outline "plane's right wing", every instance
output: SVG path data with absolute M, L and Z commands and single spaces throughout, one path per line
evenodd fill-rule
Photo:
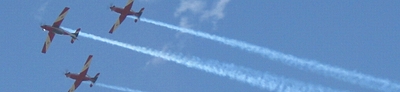
M 56 34 L 52 32 L 48 32 L 48 36 L 47 36 L 46 40 L 42 49 L 42 53 L 46 53 L 48 48 L 49 48 L 50 45 L 55 35 Z
M 68 91 L 69 92 L 73 92 L 78 88 L 82 81 L 83 80 L 78 81 L 77 79 L 72 86 Z
M 109 33 L 112 34 L 118 27 L 125 19 L 127 16 L 128 15 L 123 15 L 121 14 L 113 26 L 110 30 Z

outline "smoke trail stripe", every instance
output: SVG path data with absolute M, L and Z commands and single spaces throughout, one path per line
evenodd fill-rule
M 143 47 L 136 46 L 105 38 L 86 33 L 81 31 L 80 36 L 103 42 L 121 47 L 153 56 L 162 58 L 166 60 L 176 62 L 174 63 L 185 65 L 186 67 L 193 68 L 201 70 L 221 76 L 225 76 L 235 80 L 247 83 L 251 85 L 266 89 L 271 91 L 284 92 L 291 92 L 295 91 L 306 92 L 338 92 L 332 89 L 314 85 L 302 83 L 298 81 L 275 76 L 267 73 L 264 73 L 250 69 L 238 66 L 231 64 L 227 64 L 221 63 L 217 61 L 208 61 L 204 62 L 199 58 L 195 57 L 189 58 L 184 57 L 181 55 L 177 55 L 154 50 Z M 62 27 L 64 29 L 68 31 L 74 31 L 68 28 Z
M 131 89 L 129 88 L 121 87 L 109 85 L 102 83 L 95 83 L 94 87 L 95 86 L 98 86 L 111 89 L 125 92 L 143 92 L 143 91 Z M 91 84 L 91 82 L 89 82 L 85 81 L 85 82 L 82 83 Z
M 233 47 L 237 47 L 244 50 L 251 52 L 257 53 L 269 58 L 269 59 L 282 61 L 285 64 L 298 68 L 302 70 L 306 70 L 322 74 L 322 75 L 329 76 L 342 81 L 347 82 L 365 87 L 370 88 L 377 90 L 389 92 L 394 92 L 392 91 L 400 92 L 400 85 L 397 83 L 389 81 L 391 80 L 377 78 L 372 76 L 357 72 L 353 71 L 349 71 L 339 67 L 331 66 L 326 64 L 322 64 L 316 61 L 307 60 L 303 59 L 290 55 L 279 52 L 266 48 L 255 45 L 241 41 L 236 40 L 209 34 L 197 31 L 190 29 L 183 28 L 160 22 L 145 18 L 141 17 L 141 21 L 149 23 L 160 26 L 166 27 L 170 29 L 176 30 L 180 32 L 191 34 L 197 36 L 215 41 L 220 42 Z M 137 17 L 127 16 L 130 18 L 134 19 Z

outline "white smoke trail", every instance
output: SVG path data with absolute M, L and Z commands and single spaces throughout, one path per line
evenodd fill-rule
M 191 34 L 197 36 L 215 41 L 220 42 L 233 47 L 237 47 L 244 50 L 251 52 L 257 53 L 269 58 L 269 59 L 282 61 L 285 64 L 298 68 L 302 70 L 306 70 L 322 74 L 323 75 L 328 76 L 347 82 L 365 87 L 388 92 L 394 92 L 392 91 L 400 92 L 400 85 L 397 83 L 389 81 L 391 80 L 377 78 L 372 76 L 357 72 L 353 71 L 349 71 L 342 68 L 331 66 L 326 64 L 322 64 L 316 61 L 309 60 L 303 59 L 290 55 L 279 52 L 266 48 L 255 45 L 241 41 L 236 40 L 209 34 L 197 31 L 190 29 L 183 28 L 176 26 L 145 18 L 142 17 L 140 20 L 144 22 L 150 23 L 156 25 L 166 27 L 170 29 L 176 30 L 180 32 Z M 137 17 L 131 16 L 127 17 L 134 19 Z
M 101 83 L 95 83 L 94 87 L 95 86 L 98 86 L 111 89 L 125 92 L 142 92 L 144 91 L 130 89 L 130 88 L 121 87 L 109 85 Z M 85 81 L 82 83 L 91 84 L 91 82 L 90 82 Z
M 221 63 L 217 61 L 210 61 L 204 62 L 200 59 L 196 57 L 188 58 L 181 55 L 177 55 L 154 50 L 143 47 L 136 46 L 129 44 L 97 36 L 91 34 L 85 33 L 81 31 L 79 36 L 89 38 L 94 40 L 103 42 L 121 47 L 153 56 L 162 58 L 169 61 L 172 61 L 179 64 L 184 65 L 187 67 L 198 69 L 207 72 L 222 76 L 228 77 L 235 80 L 247 83 L 251 85 L 266 89 L 271 91 L 284 92 L 337 92 L 329 88 L 325 88 L 320 86 L 313 85 L 302 83 L 298 81 L 293 80 L 275 76 L 267 73 L 264 73 L 250 69 L 238 66 L 231 64 L 227 64 Z M 68 31 L 73 32 L 74 30 L 68 28 L 62 27 L 64 29 Z

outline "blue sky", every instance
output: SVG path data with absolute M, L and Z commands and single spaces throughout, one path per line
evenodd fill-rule
M 109 34 L 108 31 L 119 16 L 108 9 L 110 3 L 121 7 L 126 4 L 126 0 L 115 1 L 111 0 L 88 0 L 84 1 L 74 0 L 33 0 L 29 1 L 7 0 L 0 4 L 6 8 L 1 8 L 2 15 L 1 24 L 3 29 L 0 40 L 1 44 L 0 56 L 2 60 L 0 73 L 4 74 L 0 81 L 1 90 L 19 92 L 28 91 L 32 92 L 53 91 L 67 91 L 74 82 L 70 79 L 66 78 L 63 74 L 66 69 L 72 72 L 80 72 L 86 59 L 90 53 L 94 56 L 88 75 L 94 76 L 98 72 L 102 73 L 97 82 L 111 85 L 130 88 L 148 92 L 209 92 L 232 91 L 263 92 L 268 90 L 252 86 L 248 84 L 188 67 L 148 55 L 105 43 L 82 37 L 73 44 L 68 43 L 71 37 L 56 35 L 49 49 L 47 54 L 40 53 L 47 33 L 42 31 L 39 26 L 41 23 L 52 24 L 65 6 L 71 7 L 61 26 L 75 29 L 79 27 L 85 32 L 131 44 L 167 52 L 178 53 L 187 56 L 194 56 L 209 60 L 217 60 L 224 63 L 229 63 L 303 82 L 309 84 L 318 85 L 334 89 L 361 92 L 374 92 L 375 90 L 339 80 L 313 72 L 301 70 L 295 67 L 287 65 L 279 61 L 266 58 L 258 54 L 253 53 L 210 40 L 179 32 L 163 27 L 144 22 L 134 23 L 132 19 L 127 18 L 113 34 Z M 398 74 L 400 44 L 399 17 L 399 1 L 349 1 L 345 0 L 327 1 L 300 1 L 292 0 L 270 1 L 266 0 L 252 1 L 206 0 L 177 0 L 173 1 L 157 0 L 135 0 L 132 10 L 138 11 L 142 6 L 146 8 L 142 17 L 207 33 L 242 41 L 288 54 L 304 59 L 315 60 L 323 64 L 358 72 L 381 79 L 386 79 L 398 84 L 400 80 L 400 74 Z M 96 86 L 90 89 L 88 84 L 83 84 L 76 91 L 81 92 L 109 92 L 114 90 Z

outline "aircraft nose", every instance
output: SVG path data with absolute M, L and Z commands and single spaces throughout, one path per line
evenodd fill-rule
M 115 7 L 116 6 L 110 6 L 110 8 L 112 11 Z
M 69 76 L 70 72 L 68 72 L 64 74 L 67 76 Z
M 45 30 L 45 26 L 43 24 L 41 27 L 44 32 Z

